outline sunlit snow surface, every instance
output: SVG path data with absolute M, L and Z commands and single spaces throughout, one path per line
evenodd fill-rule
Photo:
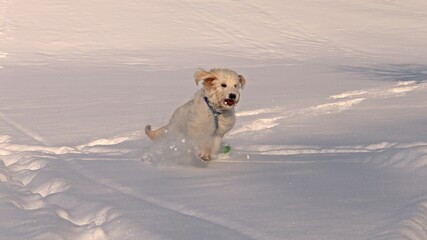
M 88 1 L 30 0 L 23 2 L 0 0 L 0 239 L 285 239 L 306 240 L 398 239 L 427 240 L 427 18 L 427 2 L 420 0 L 358 1 L 281 1 L 179 0 L 175 1 L 99 0 Z M 192 76 L 199 67 L 208 69 L 218 67 L 230 68 L 245 76 L 247 82 L 237 109 L 237 124 L 223 141 L 232 147 L 231 155 L 223 154 L 208 163 L 199 160 L 184 138 L 169 139 L 157 144 L 151 143 L 143 133 L 145 125 L 161 126 L 167 122 L 174 109 L 189 100 L 198 89 Z

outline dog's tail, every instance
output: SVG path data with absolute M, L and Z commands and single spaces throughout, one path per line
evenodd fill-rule
M 167 126 L 166 126 L 153 130 L 152 129 L 150 125 L 147 125 L 145 128 L 145 132 L 146 134 L 151 140 L 156 141 L 161 139 L 166 135 L 167 131 Z

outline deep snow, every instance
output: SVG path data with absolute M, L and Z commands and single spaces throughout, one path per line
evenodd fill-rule
M 101 0 L 89 1 L 29 0 L 22 4 L 8 0 L 0 1 L 0 239 L 322 239 L 400 239 L 427 240 L 427 64 L 427 2 L 420 0 L 367 1 L 274 1 L 185 0 L 171 1 Z M 181 142 L 151 143 L 143 133 L 145 124 L 161 125 L 166 122 L 175 108 L 188 100 L 197 90 L 192 75 L 199 66 L 204 68 L 223 67 L 232 68 L 247 78 L 247 84 L 237 111 L 238 123 L 223 141 L 233 146 L 231 155 L 223 155 L 209 163 L 200 162 L 187 152 L 187 146 Z

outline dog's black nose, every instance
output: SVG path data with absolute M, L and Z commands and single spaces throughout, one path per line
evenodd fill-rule
M 229 94 L 229 99 L 233 99 L 232 100 L 236 99 L 236 94 L 232 93 Z

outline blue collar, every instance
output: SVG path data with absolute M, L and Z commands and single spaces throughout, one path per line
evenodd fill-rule
M 214 135 L 217 130 L 219 126 L 219 120 L 218 116 L 222 114 L 221 112 L 217 111 L 210 101 L 209 100 L 207 96 L 204 96 L 204 99 L 208 107 L 212 113 L 214 117 L 215 128 Z

